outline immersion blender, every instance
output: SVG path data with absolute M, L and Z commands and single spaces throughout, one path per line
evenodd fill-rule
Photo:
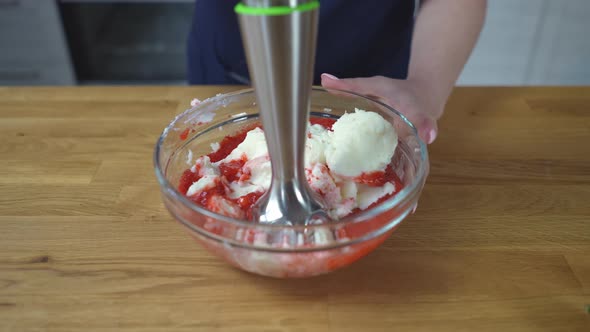
M 310 189 L 306 179 L 304 167 L 304 154 L 314 65 L 319 6 L 319 0 L 244 0 L 234 8 L 238 16 L 251 79 L 255 90 L 272 166 L 272 181 L 268 192 L 260 198 L 254 207 L 254 214 L 259 222 L 292 225 L 298 225 L 312 223 L 327 219 L 321 198 Z

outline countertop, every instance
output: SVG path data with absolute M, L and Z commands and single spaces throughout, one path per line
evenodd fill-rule
M 432 168 L 417 209 L 379 249 L 346 269 L 313 279 L 279 280 L 256 276 L 232 268 L 201 249 L 164 209 L 152 166 L 152 153 L 157 137 L 173 116 L 187 108 L 192 97 L 205 98 L 241 87 L 216 86 L 210 87 L 148 87 L 0 88 L 0 331 L 201 331 L 521 331 L 590 331 L 590 130 L 590 87 L 496 88 L 457 88 L 449 101 L 437 141 L 429 147 Z

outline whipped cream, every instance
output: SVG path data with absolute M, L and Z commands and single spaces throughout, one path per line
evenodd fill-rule
M 356 109 L 354 113 L 348 113 L 339 118 L 333 126 L 330 135 L 330 141 L 325 150 L 326 162 L 332 172 L 342 176 L 355 177 L 365 173 L 384 170 L 390 162 L 397 144 L 397 135 L 392 125 L 383 119 L 379 114 Z

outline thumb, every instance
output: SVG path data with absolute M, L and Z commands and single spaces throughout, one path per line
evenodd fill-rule
M 430 144 L 436 139 L 438 132 L 438 127 L 436 121 L 429 117 L 423 117 L 415 120 L 411 118 L 409 120 L 416 126 L 419 136 L 425 143 Z

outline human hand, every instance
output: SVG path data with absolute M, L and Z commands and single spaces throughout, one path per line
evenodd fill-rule
M 377 76 L 365 78 L 357 78 L 339 79 L 329 74 L 321 74 L 321 83 L 324 88 L 330 88 L 350 91 L 376 99 L 381 101 L 397 110 L 408 118 L 417 128 L 420 138 L 425 142 L 429 144 L 433 142 L 436 138 L 438 133 L 437 121 L 443 113 L 444 107 L 444 103 L 437 102 L 434 98 L 430 98 L 426 90 L 420 88 L 418 83 L 408 80 L 393 79 L 381 76 Z

